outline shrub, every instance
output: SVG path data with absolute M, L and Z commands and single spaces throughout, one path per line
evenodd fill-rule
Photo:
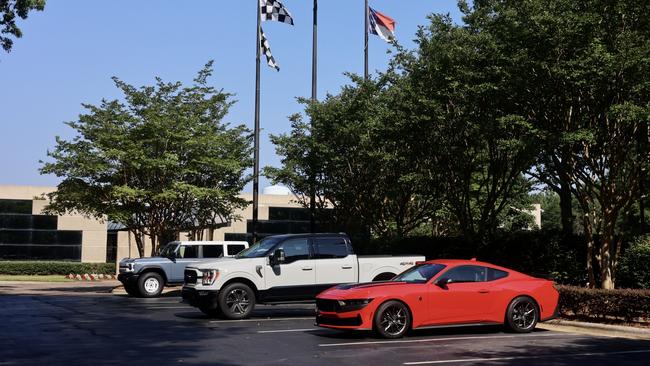
M 647 321 L 650 314 L 650 290 L 639 290 L 625 289 L 611 290 L 591 289 L 569 286 L 557 286 L 560 293 L 560 316 L 567 318 L 613 322 L 619 321 L 630 322 L 637 322 L 641 319 Z
M 115 274 L 115 264 L 111 263 L 91 263 L 69 262 L 45 261 L 0 261 L 0 274 L 11 275 L 66 275 L 71 273 L 78 274 Z
M 641 236 L 634 240 L 621 257 L 618 270 L 617 281 L 620 287 L 633 288 L 650 288 L 650 271 L 646 270 L 650 261 L 650 235 Z

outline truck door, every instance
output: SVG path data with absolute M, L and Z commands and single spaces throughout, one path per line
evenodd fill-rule
M 312 239 L 315 253 L 316 277 L 316 281 L 319 292 L 338 284 L 357 282 L 358 276 L 358 263 L 356 255 L 352 254 L 351 248 L 347 240 L 342 237 L 316 237 Z
M 311 254 L 309 238 L 296 238 L 287 240 L 278 245 L 275 249 L 283 249 L 285 253 L 285 261 L 284 263 L 271 266 L 268 258 L 264 271 L 264 275 L 267 289 L 261 293 L 264 301 L 281 301 L 308 300 L 314 298 L 315 277 L 314 262 Z
M 171 277 L 167 280 L 170 282 L 183 282 L 184 272 L 185 268 L 190 264 L 199 262 L 199 245 L 187 245 L 181 244 L 178 248 L 176 254 L 175 262 L 171 263 Z

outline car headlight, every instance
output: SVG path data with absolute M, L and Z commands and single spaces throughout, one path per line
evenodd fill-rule
M 134 265 L 136 265 L 132 262 L 128 262 L 130 263 L 126 263 L 126 271 L 129 272 L 133 272 L 134 270 Z
M 340 310 L 340 312 L 344 312 L 360 310 L 362 309 L 370 303 L 374 299 L 354 299 L 350 300 L 338 300 L 338 306 Z
M 202 280 L 202 285 L 213 285 L 217 278 L 218 278 L 219 272 L 218 270 L 206 270 L 208 271 L 203 271 Z

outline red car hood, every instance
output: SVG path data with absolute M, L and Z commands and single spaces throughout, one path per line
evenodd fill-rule
M 381 282 L 374 282 L 350 284 L 344 284 L 333 287 L 322 292 L 316 298 L 333 299 L 358 298 L 373 297 L 379 294 L 384 294 L 392 288 L 399 286 L 407 286 L 412 284 L 405 282 L 379 281 Z

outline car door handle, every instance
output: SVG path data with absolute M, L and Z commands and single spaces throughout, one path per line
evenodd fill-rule
M 345 265 L 340 267 L 343 269 L 352 269 L 352 266 L 348 266 Z
M 302 270 L 305 271 L 310 271 L 314 269 L 311 267 L 303 267 Z
M 486 289 L 482 289 L 482 290 L 477 291 L 482 294 L 485 294 L 490 292 L 490 291 Z

